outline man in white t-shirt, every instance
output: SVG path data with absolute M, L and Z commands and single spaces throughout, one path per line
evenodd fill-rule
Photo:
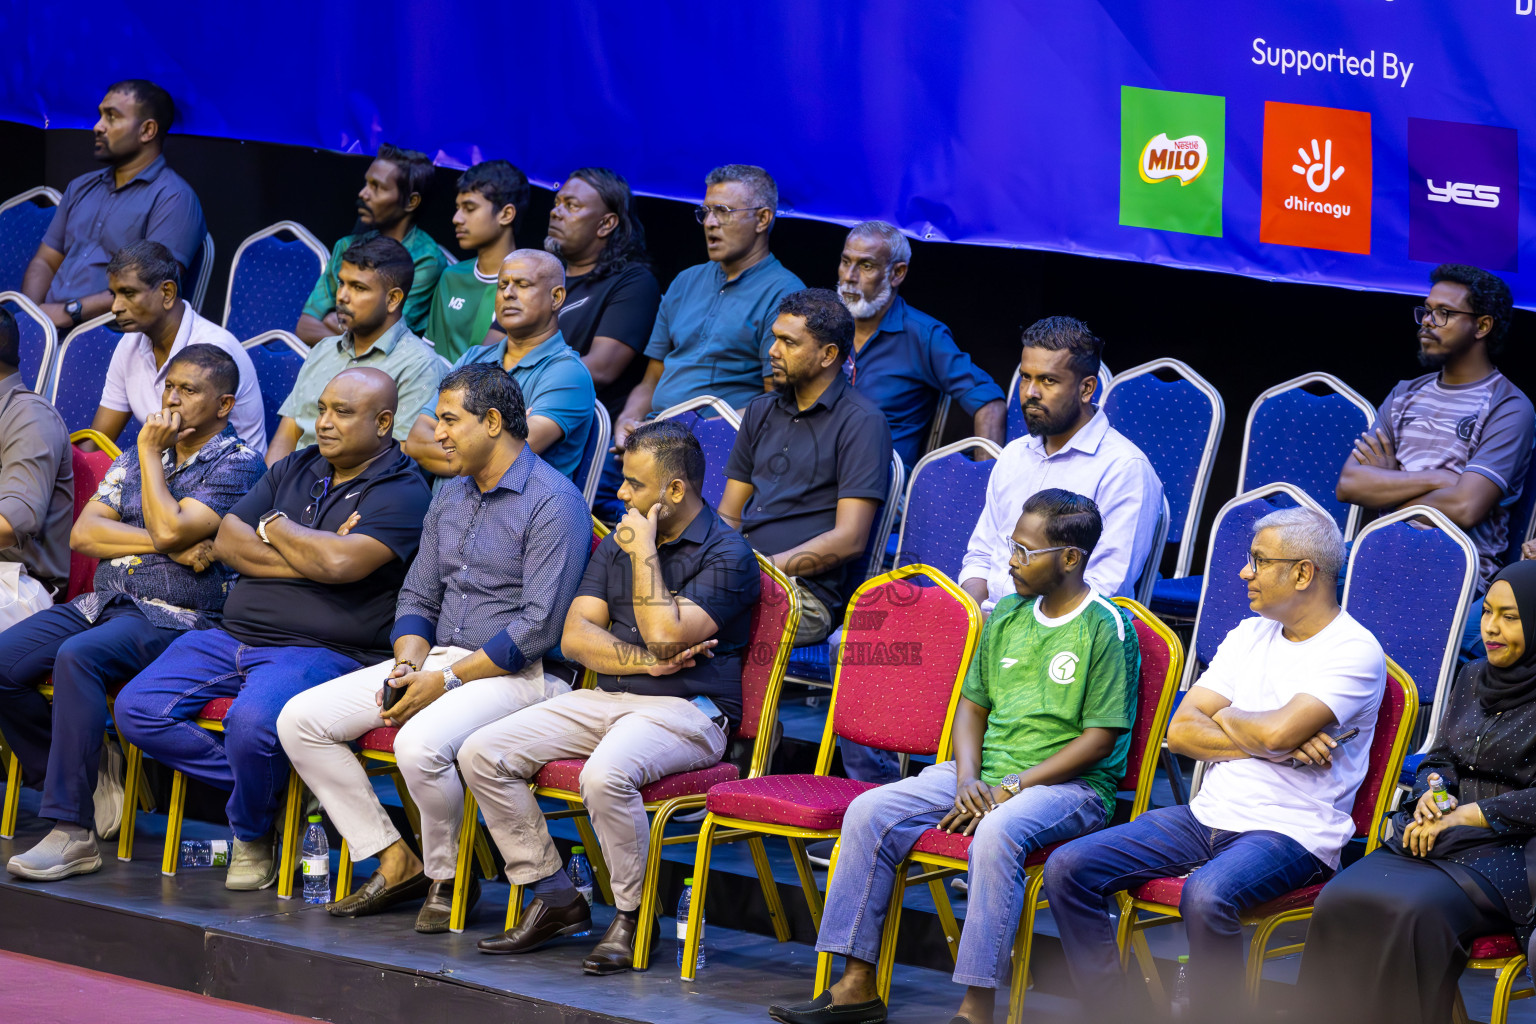
M 264 409 L 254 366 L 244 348 L 227 330 L 202 317 L 180 295 L 178 263 L 167 247 L 147 239 L 124 247 L 113 255 L 106 269 L 116 327 L 125 332 L 113 353 L 99 405 L 91 426 L 115 443 L 132 418 L 142 423 L 161 410 L 166 370 L 172 356 L 191 344 L 211 344 L 231 355 L 240 375 L 235 405 L 229 420 L 242 442 L 263 455 L 267 446 Z
M 1294 889 L 1323 881 L 1339 867 L 1341 851 L 1353 834 L 1352 803 L 1365 774 L 1386 671 L 1383 649 L 1371 634 L 1337 605 L 1336 581 L 1344 556 L 1343 540 L 1332 518 L 1303 507 L 1272 512 L 1257 523 L 1243 577 L 1255 613 L 1227 634 L 1203 676 L 1188 690 L 1168 730 L 1171 751 L 1209 763 L 1202 787 L 1189 805 L 1152 809 L 1133 822 L 1074 841 L 1051 856 L 1045 870 L 1045 891 L 1075 983 L 1096 1020 L 1136 1019 L 1139 1009 L 1128 1005 L 1108 901 L 1154 878 L 1187 876 L 1178 903 L 1189 941 L 1190 1010 L 1197 1020 L 1230 1019 L 1241 995 L 1244 958 L 1240 917 L 1245 911 Z M 1359 733 L 1341 743 L 1334 738 L 1354 728 Z

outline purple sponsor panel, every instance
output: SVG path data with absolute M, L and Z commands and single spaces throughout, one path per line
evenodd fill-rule
M 1517 271 L 1519 204 L 1517 131 L 1509 128 L 1410 117 L 1408 127 L 1410 205 L 1409 258 L 1420 261 L 1469 263 L 1494 271 Z

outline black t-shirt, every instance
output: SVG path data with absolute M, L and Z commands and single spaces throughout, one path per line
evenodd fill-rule
M 750 639 L 751 611 L 760 598 L 761 578 L 751 547 L 706 504 L 676 540 L 657 547 L 662 575 L 669 592 L 698 604 L 719 626 L 712 658 L 697 658 L 695 666 L 668 676 L 632 675 L 597 675 L 598 689 L 649 695 L 688 697 L 707 695 L 736 727 L 742 717 L 741 660 Z M 610 617 L 609 631 L 621 641 L 643 647 L 644 641 L 635 625 L 632 561 L 610 533 L 592 554 L 577 594 L 606 601 Z
M 417 550 L 431 492 L 397 442 L 391 442 L 391 449 L 374 461 L 362 474 L 325 492 L 313 521 L 314 528 L 334 532 L 355 511 L 361 516 L 351 533 L 369 536 L 385 544 L 397 557 L 362 579 L 350 584 L 324 584 L 302 579 L 239 578 L 229 591 L 222 627 L 241 642 L 256 646 L 326 647 L 365 663 L 389 658 L 398 591 Z M 266 512 L 276 508 L 303 525 L 305 509 L 333 471 L 316 446 L 309 446 L 279 461 L 230 512 L 254 528 Z
M 614 418 L 621 411 L 630 391 L 642 379 L 647 361 L 643 354 L 653 328 L 661 297 L 660 287 L 653 273 L 645 265 L 629 263 L 616 273 L 594 281 L 591 273 L 566 279 L 567 296 L 558 314 L 559 327 L 568 344 L 580 355 L 587 355 L 595 337 L 612 337 L 633 349 L 636 355 L 612 385 L 597 388 L 597 398 Z

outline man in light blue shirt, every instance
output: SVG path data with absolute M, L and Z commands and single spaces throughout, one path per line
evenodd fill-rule
M 520 249 L 509 254 L 501 265 L 496 292 L 496 318 L 507 337 L 497 343 L 475 345 L 459 357 L 453 368 L 478 363 L 498 363 L 515 379 L 525 397 L 528 422 L 528 446 L 560 473 L 570 478 L 579 466 L 591 427 L 596 399 L 594 383 L 579 355 L 567 345 L 558 327 L 557 313 L 565 298 L 564 271 L 559 259 L 542 250 Z M 435 439 L 436 393 L 421 405 L 404 448 L 425 470 L 438 476 L 455 476 L 448 454 Z

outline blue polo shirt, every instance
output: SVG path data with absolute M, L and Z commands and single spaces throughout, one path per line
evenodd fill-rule
M 101 292 L 107 288 L 106 266 L 113 254 L 125 246 L 145 239 L 165 244 L 184 269 L 191 270 L 197 261 L 207 229 L 198 197 L 187 182 L 167 166 L 162 154 L 120 188 L 116 184 L 112 168 L 81 175 L 68 183 L 42 243 L 65 255 L 43 301 L 62 302 Z
M 805 285 L 771 254 L 730 281 L 719 263 L 709 262 L 685 269 L 672 283 L 664 295 L 644 354 L 665 364 L 652 404 L 655 413 L 697 396 L 712 395 L 738 410 L 764 391 L 763 380 L 772 375 L 767 355 L 773 341 L 771 330 L 780 299 Z
M 940 395 L 947 394 L 971 417 L 987 403 L 1005 399 L 1001 387 L 958 348 L 947 326 L 936 319 L 911 307 L 897 294 L 874 333 L 859 351 L 852 352 L 845 367 L 856 390 L 876 404 L 888 419 L 893 445 L 909 473 L 922 453 Z
M 541 454 L 541 458 L 569 479 L 577 469 L 588 438 L 596 401 L 595 390 L 590 374 L 578 354 L 568 346 L 559 330 L 554 335 L 531 350 L 509 371 L 522 391 L 528 416 L 544 416 L 554 421 L 563 431 L 562 439 Z M 505 357 L 508 343 L 504 335 L 498 343 L 473 346 L 459 357 L 453 367 L 482 363 L 501 363 Z M 437 398 L 435 394 L 421 410 L 421 414 L 436 419 Z

